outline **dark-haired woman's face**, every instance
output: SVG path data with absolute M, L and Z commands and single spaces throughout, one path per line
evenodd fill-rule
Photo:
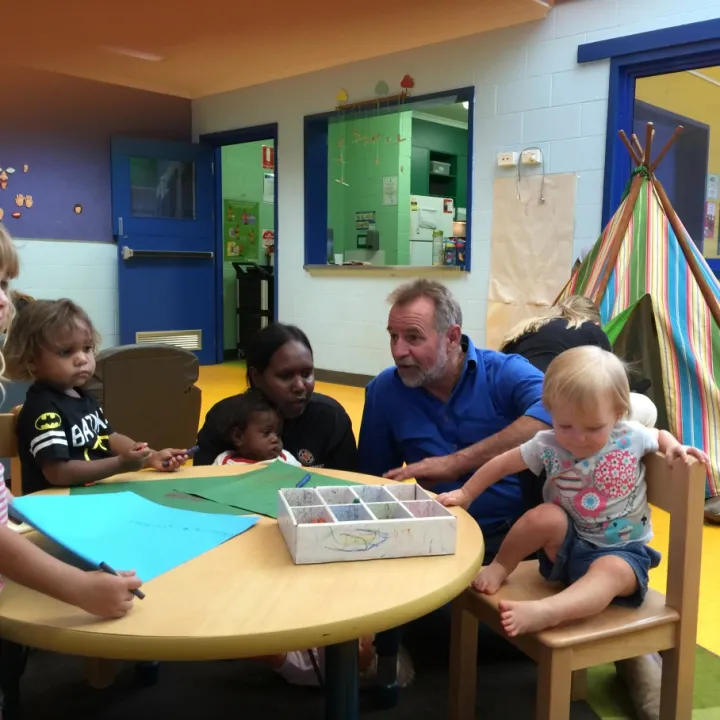
M 296 341 L 289 341 L 283 345 L 274 353 L 268 366 L 262 374 L 251 369 L 253 384 L 261 390 L 271 403 L 276 406 L 284 418 L 293 419 L 302 414 L 314 389 L 314 366 L 312 354 L 305 345 Z

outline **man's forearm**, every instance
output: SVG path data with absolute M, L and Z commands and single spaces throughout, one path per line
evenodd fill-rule
M 527 416 L 523 416 L 503 430 L 475 444 L 457 452 L 452 456 L 458 465 L 458 477 L 476 470 L 493 458 L 520 445 L 533 437 L 538 432 L 549 429 L 548 425 L 537 419 Z

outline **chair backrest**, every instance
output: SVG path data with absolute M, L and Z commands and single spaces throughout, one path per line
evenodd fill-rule
M 121 346 L 107 349 L 98 354 L 95 374 L 85 387 L 100 403 L 113 429 L 138 441 L 146 442 L 156 449 L 167 447 L 191 447 L 196 441 L 201 402 L 201 391 L 196 385 L 199 369 L 197 357 L 189 351 L 168 345 L 156 344 Z
M 10 476 L 11 482 L 11 491 L 15 497 L 22 495 L 22 483 L 21 470 L 18 453 L 16 426 L 17 415 L 21 406 L 17 406 L 11 413 L 0 413 L 0 457 L 6 458 L 10 458 L 11 470 Z
M 703 518 L 706 484 L 706 468 L 700 463 L 692 460 L 688 466 L 678 461 L 671 468 L 661 453 L 645 456 L 646 474 L 649 502 L 670 514 L 670 529 L 666 599 L 666 604 L 679 612 L 683 621 L 696 624 L 697 620 L 703 528 Z

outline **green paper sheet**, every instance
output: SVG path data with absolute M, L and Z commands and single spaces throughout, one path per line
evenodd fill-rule
M 70 495 L 88 495 L 116 493 L 130 491 L 146 499 L 166 507 L 212 514 L 244 515 L 248 513 L 240 508 L 208 500 L 197 494 L 196 491 L 201 488 L 206 489 L 213 487 L 218 487 L 233 481 L 238 476 L 201 477 L 171 478 L 139 482 L 100 483 L 86 487 L 74 487 L 70 489 Z
M 356 485 L 360 483 L 342 480 L 329 476 L 313 473 L 307 469 L 294 467 L 280 462 L 275 462 L 265 468 L 232 477 L 226 484 L 212 487 L 206 486 L 194 488 L 190 491 L 208 500 L 242 509 L 250 513 L 263 515 L 277 519 L 278 499 L 278 490 L 293 487 L 310 472 L 311 480 L 303 487 L 345 486 Z

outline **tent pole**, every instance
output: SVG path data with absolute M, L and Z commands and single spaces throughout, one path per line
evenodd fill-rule
M 675 233 L 684 256 L 697 282 L 701 292 L 714 318 L 716 324 L 720 329 L 720 305 L 706 280 L 703 276 L 698 262 L 689 245 L 687 235 L 661 183 L 653 176 L 651 181 L 654 186 L 669 222 Z
M 646 126 L 646 141 L 643 160 L 643 164 L 648 167 L 650 166 L 651 162 L 651 153 L 654 134 L 654 126 L 652 122 L 648 122 Z
M 637 174 L 633 177 L 631 186 L 627 197 L 625 203 L 624 209 L 612 240 L 609 255 L 605 265 L 603 273 L 596 291 L 590 299 L 597 305 L 604 294 L 619 254 L 624 236 L 628 228 L 640 191 L 644 178 L 641 174 Z
M 670 138 L 662 149 L 655 161 L 649 166 L 649 171 L 653 173 L 672 146 L 677 140 L 684 129 L 682 125 L 678 125 Z
M 634 160 L 636 165 L 638 166 L 642 164 L 642 156 L 638 156 L 636 152 L 626 134 L 624 130 L 620 130 L 618 134 L 625 146 L 629 153 L 631 158 Z

